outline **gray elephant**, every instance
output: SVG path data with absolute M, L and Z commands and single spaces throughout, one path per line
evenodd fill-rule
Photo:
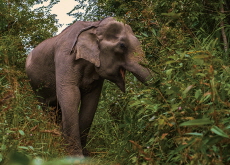
M 63 134 L 69 144 L 69 151 L 71 155 L 83 156 L 83 150 L 86 145 L 86 140 L 98 103 L 104 79 L 107 79 L 114 83 L 123 91 L 125 91 L 125 71 L 128 70 L 141 82 L 146 83 L 151 77 L 150 71 L 139 63 L 144 61 L 144 55 L 140 43 L 133 33 L 131 27 L 123 23 L 116 21 L 114 18 L 110 17 L 101 21 L 93 22 L 87 22 L 79 21 L 68 27 L 60 34 L 52 38 L 47 39 L 41 43 L 28 55 L 26 63 L 26 72 L 30 80 L 30 83 L 34 91 L 38 96 L 39 101 L 51 105 L 60 105 L 62 114 Z M 78 110 L 80 105 L 80 110 Z

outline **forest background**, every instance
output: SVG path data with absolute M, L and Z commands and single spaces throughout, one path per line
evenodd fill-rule
M 99 20 L 108 16 L 114 16 L 119 20 L 130 25 L 138 38 L 142 43 L 143 49 L 149 62 L 148 67 L 154 71 L 155 75 L 149 86 L 144 86 L 135 79 L 132 75 L 128 75 L 127 82 L 127 93 L 121 93 L 116 86 L 106 80 L 99 105 L 89 137 L 89 142 L 87 147 L 91 152 L 94 164 L 200 164 L 230 164 L 230 155 L 229 151 L 230 145 L 230 55 L 229 47 L 230 35 L 230 2 L 226 0 L 143 0 L 139 1 L 131 0 L 77 0 L 80 4 L 74 7 L 68 14 L 79 20 Z M 0 164 L 7 164 L 16 162 L 20 164 L 43 165 L 53 164 L 49 162 L 55 158 L 61 158 L 66 155 L 65 144 L 55 120 L 55 115 L 50 113 L 53 109 L 42 110 L 42 105 L 37 102 L 26 77 L 24 69 L 25 60 L 28 52 L 42 41 L 55 35 L 58 21 L 50 11 L 59 0 L 51 0 L 49 6 L 36 9 L 31 8 L 36 4 L 45 2 L 40 0 L 0 0 L 0 117 Z M 68 160 L 58 161 L 59 164 L 68 164 Z M 85 12 L 76 12 L 83 8 Z

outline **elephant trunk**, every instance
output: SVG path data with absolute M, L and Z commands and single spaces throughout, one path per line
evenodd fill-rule
M 126 65 L 125 69 L 131 72 L 137 79 L 143 83 L 143 84 L 148 85 L 148 83 L 147 83 L 150 79 L 151 81 L 152 76 L 150 71 L 149 69 L 144 67 L 137 63 L 131 63 L 128 65 Z

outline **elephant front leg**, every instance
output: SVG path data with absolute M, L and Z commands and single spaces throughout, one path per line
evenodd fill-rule
M 97 84 L 97 85 L 90 93 L 82 94 L 81 102 L 81 106 L 80 110 L 79 115 L 80 128 L 81 142 L 83 149 L 83 153 L 86 157 L 89 154 L 85 147 L 87 143 L 87 138 L 92 122 L 96 111 L 100 96 L 101 90 L 102 90 L 103 80 L 100 80 Z
M 81 142 L 80 139 L 79 122 L 79 118 L 78 109 L 80 101 L 80 91 L 78 87 L 73 85 L 69 85 L 67 86 L 63 86 L 59 87 L 57 91 L 57 95 L 60 105 L 62 112 L 62 114 L 63 134 L 69 145 L 67 151 L 70 155 L 83 157 Z

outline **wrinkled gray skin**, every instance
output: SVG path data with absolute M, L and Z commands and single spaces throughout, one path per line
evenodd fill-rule
M 28 55 L 26 63 L 26 72 L 30 80 L 31 85 L 33 89 L 38 96 L 39 101 L 51 105 L 55 105 L 59 104 L 61 108 L 62 114 L 63 133 L 70 146 L 69 151 L 71 155 L 83 156 L 83 150 L 86 145 L 86 140 L 98 103 L 104 79 L 107 79 L 114 83 L 123 91 L 125 91 L 125 84 L 124 79 L 126 70 L 130 71 L 139 80 L 144 83 L 149 80 L 151 76 L 149 70 L 138 63 L 144 62 L 144 55 L 141 49 L 140 43 L 131 30 L 130 26 L 116 21 L 114 18 L 110 17 L 101 21 L 95 22 L 85 22 L 79 21 L 70 26 L 60 34 L 52 38 L 46 40 L 41 43 Z M 78 110 L 80 104 L 80 110 Z

